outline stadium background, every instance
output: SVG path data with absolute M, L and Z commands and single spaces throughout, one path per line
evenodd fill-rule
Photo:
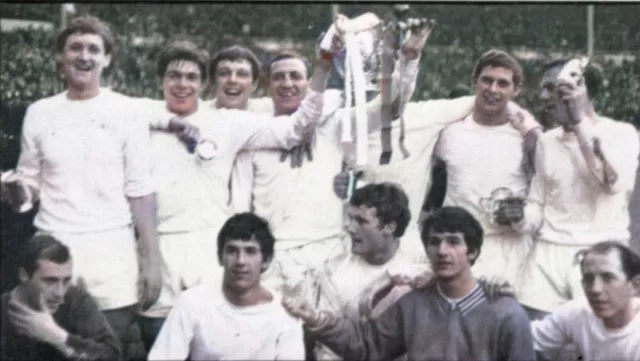
M 297 3 L 264 4 L 234 3 L 203 4 L 120 4 L 75 4 L 76 13 L 95 15 L 111 24 L 117 40 L 115 61 L 105 79 L 112 89 L 134 96 L 160 97 L 160 93 L 155 76 L 155 58 L 164 43 L 174 38 L 186 36 L 207 48 L 211 54 L 220 47 L 236 44 L 248 46 L 264 61 L 275 51 L 290 48 L 311 56 L 315 39 L 330 25 L 332 13 L 331 4 Z M 562 55 L 585 54 L 587 41 L 587 5 L 496 5 L 412 4 L 412 14 L 436 19 L 438 24 L 427 45 L 414 100 L 444 98 L 458 85 L 469 85 L 474 63 L 480 54 L 493 46 L 512 52 L 522 62 L 525 74 L 525 88 L 517 101 L 535 111 L 535 92 L 542 63 Z M 54 43 L 61 21 L 61 4 L 0 4 L 4 24 L 0 47 L 0 110 L 1 166 L 4 171 L 15 166 L 19 152 L 19 136 L 26 107 L 37 99 L 55 94 L 64 88 L 55 68 Z M 640 126 L 640 4 L 603 5 L 594 5 L 594 60 L 602 66 L 605 79 L 602 90 L 595 100 L 597 110 L 602 114 Z M 34 232 L 31 223 L 34 214 L 13 215 L 7 207 L 2 206 L 2 292 L 15 283 L 13 261 L 20 244 Z M 352 17 L 369 10 L 383 16 L 389 9 L 389 5 L 354 4 L 339 4 L 340 12 Z M 640 200 L 640 190 L 636 187 L 632 209 L 634 241 L 634 247 L 640 250 Z M 7 19 L 49 23 L 43 28 L 8 27 Z

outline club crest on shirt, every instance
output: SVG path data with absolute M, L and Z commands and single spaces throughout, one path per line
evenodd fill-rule
M 215 142 L 211 140 L 207 139 L 202 139 L 197 145 L 195 150 L 198 157 L 201 159 L 206 161 L 211 160 L 217 155 L 217 146 Z

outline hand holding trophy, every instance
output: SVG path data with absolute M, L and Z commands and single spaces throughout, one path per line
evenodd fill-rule
M 497 188 L 492 192 L 490 197 L 480 199 L 480 206 L 489 214 L 491 224 L 502 226 L 508 226 L 521 221 L 524 217 L 524 208 L 526 204 L 525 198 L 515 194 L 508 188 Z

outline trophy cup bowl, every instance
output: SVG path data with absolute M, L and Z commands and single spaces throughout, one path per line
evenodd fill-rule
M 506 225 L 496 221 L 496 212 L 500 210 L 503 206 L 516 203 L 524 205 L 526 203 L 525 198 L 515 194 L 512 190 L 501 186 L 500 188 L 494 189 L 489 197 L 480 198 L 479 206 L 486 212 L 491 224 L 501 226 Z
M 353 33 L 357 41 L 360 54 L 363 62 L 362 66 L 365 76 L 367 90 L 377 90 L 377 78 L 381 63 L 381 51 L 380 49 L 382 37 L 382 20 L 373 13 L 366 13 L 348 20 L 338 26 L 334 23 L 326 32 L 319 45 L 320 51 L 332 54 L 332 58 L 335 71 L 343 80 L 345 78 L 346 60 L 346 54 L 347 50 L 345 45 L 344 34 L 347 32 Z

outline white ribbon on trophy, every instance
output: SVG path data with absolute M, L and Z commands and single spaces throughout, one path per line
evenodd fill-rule
M 346 159 L 350 167 L 357 166 L 366 166 L 368 158 L 368 122 L 366 110 L 366 92 L 370 87 L 363 67 L 367 57 L 375 56 L 378 49 L 378 41 L 382 22 L 374 13 L 367 13 L 352 19 L 349 19 L 340 24 L 340 29 L 334 23 L 329 29 L 320 44 L 321 49 L 332 52 L 339 65 L 342 61 L 344 65 L 345 103 L 348 109 L 355 97 L 355 108 L 356 138 L 353 137 L 353 129 L 350 112 L 345 112 L 341 122 L 341 142 L 345 150 L 351 150 L 350 154 L 355 153 L 355 159 Z M 357 142 L 354 153 L 354 142 Z M 377 68 L 372 70 L 377 74 Z

